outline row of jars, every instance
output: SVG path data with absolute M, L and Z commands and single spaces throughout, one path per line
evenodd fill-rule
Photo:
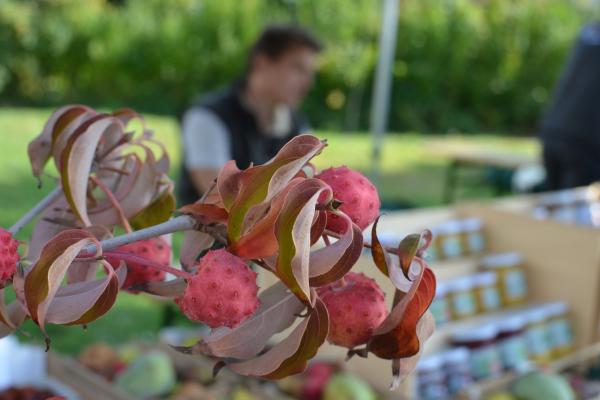
M 446 282 L 438 282 L 435 297 L 430 309 L 438 325 L 442 325 L 451 320 L 458 320 L 498 310 L 502 308 L 523 304 L 527 297 L 527 285 L 521 256 L 516 253 L 503 253 L 482 258 L 482 272 L 462 277 Z
M 417 366 L 419 399 L 427 400 L 446 399 L 473 381 L 497 377 L 504 371 L 522 371 L 528 369 L 531 363 L 544 363 L 563 356 L 573 349 L 573 335 L 568 306 L 563 302 L 553 302 L 513 312 L 495 320 L 477 326 L 473 326 L 457 331 L 452 335 L 451 342 L 455 348 L 449 351 L 433 355 L 422 359 Z
M 483 232 L 483 223 L 478 217 L 458 220 L 451 220 L 438 225 L 431 228 L 433 236 L 433 240 L 427 252 L 428 261 L 433 261 L 458 258 L 463 256 L 481 254 L 485 249 L 485 238 Z

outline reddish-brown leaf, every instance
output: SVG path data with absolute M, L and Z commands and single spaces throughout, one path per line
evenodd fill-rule
M 303 371 L 306 367 L 307 363 L 316 353 L 327 337 L 328 331 L 328 315 L 325 307 L 321 300 L 317 298 L 314 309 L 292 332 L 287 338 L 256 358 L 241 362 L 228 364 L 228 368 L 241 375 L 259 377 L 265 379 L 280 379 Z
M 322 248 L 311 253 L 310 258 L 310 286 L 322 286 L 340 279 L 353 267 L 360 257 L 363 247 L 363 237 L 360 228 L 354 224 L 348 216 L 341 212 L 337 211 L 336 214 L 340 217 L 345 219 L 347 223 L 347 229 L 340 239 L 328 246 Z
M 417 324 L 429 307 L 435 294 L 436 280 L 432 271 L 423 263 L 422 272 L 414 281 L 408 293 L 404 294 L 398 290 L 396 300 L 400 299 L 395 305 L 390 314 L 377 329 L 369 341 L 367 347 L 369 351 L 384 359 L 398 359 L 413 356 L 420 350 L 420 344 L 416 330 Z
M 177 210 L 180 213 L 192 216 L 199 223 L 203 225 L 218 224 L 224 224 L 227 222 L 228 214 L 226 210 L 215 205 L 199 203 L 186 205 Z
M 388 276 L 389 274 L 390 257 L 388 253 L 384 247 L 379 240 L 377 233 L 377 227 L 380 217 L 377 217 L 372 227 L 371 240 L 371 252 L 373 260 L 376 266 L 384 275 Z

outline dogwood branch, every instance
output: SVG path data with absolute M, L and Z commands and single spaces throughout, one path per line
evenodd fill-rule
M 24 227 L 30 222 L 40 213 L 43 211 L 62 195 L 62 187 L 59 185 L 24 215 L 14 224 L 7 230 L 14 235 L 15 235 Z
M 100 242 L 103 251 L 105 252 L 127 244 L 163 235 L 180 231 L 192 230 L 197 228 L 197 223 L 195 219 L 187 215 L 183 215 L 160 224 L 149 227 L 120 236 L 104 240 Z M 92 244 L 83 249 L 82 253 L 87 253 L 92 254 L 96 252 L 96 245 Z

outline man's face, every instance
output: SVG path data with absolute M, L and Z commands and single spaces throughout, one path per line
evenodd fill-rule
M 299 47 L 289 50 L 276 59 L 271 59 L 265 56 L 259 57 L 257 64 L 258 69 L 261 73 L 269 90 L 275 102 L 279 103 L 283 103 L 295 109 L 299 105 L 310 89 L 313 83 L 317 56 L 316 52 L 307 48 Z

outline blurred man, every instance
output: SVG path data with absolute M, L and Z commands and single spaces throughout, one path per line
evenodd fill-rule
M 569 61 L 561 77 L 552 102 L 547 110 L 541 126 L 540 136 L 543 143 L 544 160 L 547 176 L 547 189 L 552 190 L 565 189 L 589 184 L 600 179 L 600 22 L 585 26 L 577 40 Z
M 242 170 L 252 163 L 261 164 L 272 158 L 283 145 L 294 136 L 305 131 L 307 126 L 297 109 L 313 84 L 317 56 L 321 49 L 319 42 L 306 31 L 294 26 L 274 26 L 266 29 L 261 35 L 250 51 L 245 74 L 228 88 L 202 97 L 187 110 L 182 120 L 184 162 L 179 189 L 179 199 L 182 204 L 187 204 L 195 201 L 210 188 L 220 168 L 229 160 L 233 159 Z

